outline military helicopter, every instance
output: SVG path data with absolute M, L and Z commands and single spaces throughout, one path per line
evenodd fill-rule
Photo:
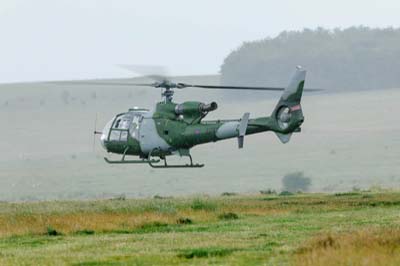
M 273 131 L 282 143 L 287 143 L 294 132 L 300 132 L 304 118 L 300 102 L 304 87 L 306 72 L 302 67 L 298 66 L 294 75 L 286 88 L 272 87 L 253 87 L 231 86 L 198 85 L 172 82 L 168 78 L 155 75 L 150 77 L 157 80 L 153 83 L 111 83 L 105 85 L 121 85 L 161 88 L 163 101 L 157 103 L 153 111 L 143 108 L 137 108 L 130 109 L 126 112 L 118 114 L 108 122 L 102 131 L 94 131 L 94 135 L 99 134 L 102 146 L 108 152 L 122 155 L 121 160 L 111 160 L 105 157 L 106 162 L 112 164 L 148 164 L 154 168 L 202 168 L 204 164 L 194 163 L 189 150 L 197 145 L 233 138 L 237 138 L 239 149 L 243 148 L 245 135 L 249 135 L 269 131 Z M 250 119 L 250 115 L 247 111 L 240 119 L 204 121 L 208 113 L 216 110 L 218 106 L 216 102 L 206 103 L 191 101 L 180 103 L 173 103 L 174 90 L 187 88 L 245 90 L 284 91 L 270 117 L 262 117 Z M 190 164 L 174 165 L 168 164 L 167 157 L 173 155 L 186 156 L 190 159 Z M 138 156 L 136 160 L 126 160 L 127 155 Z

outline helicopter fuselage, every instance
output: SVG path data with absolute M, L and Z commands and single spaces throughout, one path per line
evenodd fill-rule
M 135 108 L 114 117 L 103 130 L 101 138 L 102 146 L 109 152 L 123 155 L 121 161 L 111 161 L 105 158 L 108 163 L 149 163 L 151 167 L 159 168 L 182 167 L 203 167 L 203 164 L 193 164 L 189 150 L 196 145 L 232 138 L 238 138 L 238 147 L 243 148 L 244 136 L 272 130 L 278 137 L 282 143 L 286 143 L 290 140 L 292 133 L 299 132 L 304 119 L 300 103 L 305 79 L 305 71 L 299 67 L 290 83 L 283 93 L 275 108 L 270 116 L 250 119 L 250 113 L 245 113 L 241 119 L 225 120 L 203 121 L 208 113 L 217 109 L 217 103 L 206 104 L 194 101 L 186 102 L 179 104 L 172 102 L 173 91 L 167 86 L 163 94 L 165 101 L 158 103 L 153 112 L 146 109 Z M 176 154 L 189 157 L 190 165 L 167 165 L 166 156 Z M 140 160 L 125 161 L 125 155 L 134 155 L 139 156 Z M 153 160 L 154 156 L 164 160 L 164 165 L 154 165 L 161 160 Z M 202 86 L 209 88 L 213 86 Z M 190 85 L 200 87 L 200 85 Z
M 137 108 L 131 109 L 127 112 L 118 115 L 111 120 L 104 129 L 102 133 L 101 140 L 103 146 L 107 152 L 129 155 L 136 155 L 142 158 L 147 158 L 150 152 L 155 156 L 164 156 L 176 154 L 185 154 L 189 152 L 189 149 L 197 145 L 237 137 L 239 133 L 240 119 L 226 120 L 202 121 L 208 112 L 216 109 L 216 103 L 212 103 L 208 105 L 198 102 L 186 102 L 181 104 L 177 104 L 172 102 L 161 102 L 156 105 L 155 111 L 151 111 Z M 282 133 L 291 132 L 295 128 L 299 127 L 303 120 L 299 119 L 299 123 L 291 126 L 291 128 L 281 129 L 277 124 L 276 120 L 270 117 L 261 117 L 263 118 L 249 119 L 245 132 L 246 135 L 272 130 Z

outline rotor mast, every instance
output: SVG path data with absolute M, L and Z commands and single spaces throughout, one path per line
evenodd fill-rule
M 154 87 L 158 88 L 162 88 L 163 90 L 161 94 L 165 103 L 169 103 L 172 102 L 174 93 L 174 88 L 181 88 L 180 84 L 175 83 L 168 80 L 163 80 L 165 81 L 154 83 Z
M 169 103 L 172 102 L 174 93 L 174 90 L 172 88 L 168 87 L 167 87 L 162 91 L 161 96 L 162 96 L 165 103 Z

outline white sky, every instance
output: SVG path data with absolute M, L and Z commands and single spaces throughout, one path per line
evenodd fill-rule
M 245 41 L 259 39 L 269 36 L 273 37 L 283 30 L 296 30 L 321 26 L 330 28 L 363 25 L 374 27 L 399 27 L 400 0 L 332 0 L 328 1 L 316 0 L 249 0 L 245 1 L 225 0 L 201 0 L 196 1 L 170 0 L 0 0 L 0 82 L 96 78 L 130 76 L 130 72 L 114 66 L 118 64 L 144 64 L 168 66 L 173 74 L 208 74 L 217 73 L 226 55 Z

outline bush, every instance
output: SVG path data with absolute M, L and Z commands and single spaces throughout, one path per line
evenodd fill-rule
M 183 258 L 190 259 L 196 258 L 211 257 L 220 257 L 230 255 L 233 251 L 234 253 L 235 249 L 217 248 L 199 248 L 195 249 L 187 250 L 181 252 L 178 256 Z
M 177 224 L 191 224 L 194 222 L 189 218 L 181 218 L 177 219 Z
M 345 196 L 358 196 L 361 194 L 358 192 L 343 192 L 339 193 L 335 193 L 334 196 L 338 197 Z
M 58 231 L 51 226 L 49 226 L 48 225 L 46 234 L 49 236 L 57 236 L 62 235 L 62 233 Z
M 169 195 L 169 197 L 158 195 L 156 195 L 152 198 L 157 199 L 161 199 L 159 200 L 167 199 L 171 199 L 174 197 L 170 197 Z
M 309 177 L 305 177 L 303 173 L 301 172 L 293 172 L 295 173 L 290 173 L 284 176 L 282 180 L 283 188 L 284 191 L 293 192 L 291 193 L 302 191 L 308 191 L 310 186 L 311 186 L 311 180 Z
M 283 191 L 278 195 L 283 196 L 290 196 L 294 194 L 294 193 L 287 191 Z
M 220 195 L 223 196 L 235 196 L 238 194 L 234 192 L 224 192 Z
M 224 220 L 234 220 L 239 218 L 239 216 L 235 213 L 230 212 L 228 213 L 224 213 L 218 216 L 219 219 Z
M 91 235 L 95 234 L 95 231 L 93 230 L 88 229 L 84 229 L 82 230 L 76 231 L 76 234 L 79 235 Z
M 260 194 L 269 195 L 276 194 L 276 191 L 272 189 L 268 189 L 266 190 L 260 190 Z
M 169 226 L 167 223 L 156 221 L 152 222 L 150 222 L 142 225 L 135 231 L 145 233 L 161 232 L 167 230 Z

